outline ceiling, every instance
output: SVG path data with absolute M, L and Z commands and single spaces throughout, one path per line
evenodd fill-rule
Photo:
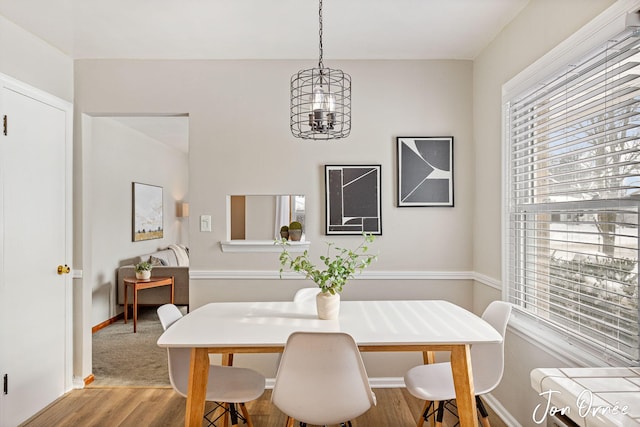
M 41 38 L 73 58 L 210 59 L 318 59 L 318 0 L 0 0 L 0 13 L 13 22 Z M 473 59 L 530 0 L 325 0 L 323 5 L 324 55 L 325 59 Z
M 187 116 L 112 116 L 108 118 L 125 126 L 143 134 L 155 140 L 185 153 L 189 151 L 188 138 L 188 134 L 189 120 Z
M 181 59 L 300 59 L 317 61 L 319 37 L 318 0 L 0 0 L 0 14 L 75 59 L 98 58 Z M 525 7 L 529 0 L 325 0 L 323 4 L 323 40 L 325 64 L 330 67 L 330 59 L 456 59 L 471 60 Z M 188 117 L 119 117 L 118 121 L 157 140 L 184 151 L 188 150 Z

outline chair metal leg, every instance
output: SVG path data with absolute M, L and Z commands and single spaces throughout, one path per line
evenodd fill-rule
M 209 427 L 213 426 L 224 427 L 228 426 L 231 419 L 231 426 L 238 426 L 242 423 L 246 423 L 248 427 L 253 427 L 253 424 L 248 412 L 244 403 L 235 404 L 233 403 L 223 403 L 215 402 L 215 407 L 204 415 L 204 420 L 208 423 Z M 238 406 L 241 412 L 238 412 Z
M 481 416 L 480 420 L 483 427 L 490 427 L 490 423 L 488 417 L 488 413 L 482 401 L 479 396 L 476 396 L 476 405 Z
M 221 403 L 214 402 L 215 406 L 213 409 L 204 415 L 204 419 L 208 422 L 208 427 L 215 426 L 219 420 L 223 419 L 226 413 L 225 407 Z
M 234 403 L 229 403 L 229 414 L 231 421 L 231 425 L 234 426 L 238 426 L 238 414 Z M 225 426 L 226 427 L 226 423 Z
M 440 401 L 439 403 L 438 401 L 438 407 L 437 409 L 435 426 L 437 427 L 441 427 L 442 425 L 444 415 L 444 411 L 445 407 L 444 406 L 445 402 L 444 401 Z

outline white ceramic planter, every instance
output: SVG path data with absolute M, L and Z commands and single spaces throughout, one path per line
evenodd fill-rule
M 318 318 L 324 320 L 332 320 L 337 319 L 339 315 L 340 303 L 340 294 L 336 293 L 337 294 L 325 293 L 321 292 L 317 294 L 316 299 Z
M 136 273 L 136 278 L 139 279 L 143 279 L 145 280 L 150 279 L 151 275 L 151 271 L 149 270 L 143 270 L 145 271 L 137 272 Z

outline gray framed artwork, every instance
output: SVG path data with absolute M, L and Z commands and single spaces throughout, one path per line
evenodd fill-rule
M 382 235 L 381 218 L 381 165 L 325 165 L 326 209 L 326 235 L 356 235 L 364 232 L 376 235 Z
M 133 220 L 132 229 L 133 229 L 132 238 L 134 242 L 155 239 L 163 238 L 163 188 L 158 186 L 132 182 L 132 200 L 133 212 L 132 216 Z
M 427 206 L 439 206 L 450 207 L 454 206 L 453 153 L 453 136 L 445 137 L 397 137 L 397 170 L 398 176 L 397 203 L 398 207 Z

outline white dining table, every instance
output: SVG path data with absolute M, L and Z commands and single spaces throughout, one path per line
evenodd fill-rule
M 332 332 L 337 331 L 348 333 L 354 338 L 361 351 L 419 351 L 426 355 L 434 351 L 448 351 L 451 355 L 451 362 L 461 427 L 477 427 L 477 421 L 470 355 L 470 346 L 477 343 L 500 343 L 503 337 L 486 322 L 466 309 L 446 301 L 436 300 L 410 300 L 406 301 L 341 301 L 339 318 L 335 320 L 318 320 L 314 304 L 290 302 L 253 302 L 211 303 L 194 310 L 175 323 L 162 334 L 156 343 L 161 347 L 192 348 L 188 394 L 186 406 L 185 427 L 202 426 L 209 365 L 209 353 L 228 355 L 243 353 L 269 353 L 282 352 L 287 339 L 291 333 L 298 331 Z M 223 363 L 230 363 L 231 357 L 223 357 Z

